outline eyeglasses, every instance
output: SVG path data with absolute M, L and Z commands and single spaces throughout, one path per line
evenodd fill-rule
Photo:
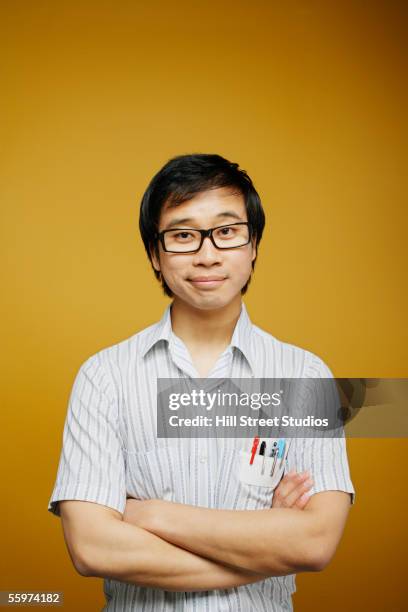
M 251 230 L 248 222 L 241 222 L 232 224 L 214 227 L 206 230 L 202 229 L 176 228 L 159 232 L 155 237 L 160 240 L 164 251 L 174 253 L 183 253 L 198 252 L 201 248 L 206 237 L 209 237 L 213 245 L 218 249 L 225 249 L 238 248 L 244 246 L 250 242 L 251 236 Z

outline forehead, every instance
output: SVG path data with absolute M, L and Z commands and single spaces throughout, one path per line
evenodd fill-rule
M 180 204 L 174 205 L 165 203 L 161 211 L 159 223 L 160 229 L 165 229 L 179 225 L 185 225 L 201 227 L 207 227 L 247 220 L 246 208 L 243 195 L 238 191 L 230 187 L 223 187 L 205 191 Z

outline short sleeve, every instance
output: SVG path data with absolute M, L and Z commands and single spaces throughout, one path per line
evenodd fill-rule
M 99 362 L 97 355 L 93 355 L 81 366 L 76 376 L 70 396 L 63 434 L 63 444 L 54 488 L 48 506 L 49 511 L 60 517 L 58 502 L 64 500 L 78 500 L 98 503 L 123 513 L 126 501 L 125 468 L 118 424 L 118 410 L 110 383 Z
M 288 470 L 293 469 L 297 471 L 309 471 L 315 485 L 310 491 L 311 494 L 331 490 L 345 491 L 351 495 L 351 504 L 355 502 L 355 491 L 351 479 L 347 455 L 346 442 L 343 428 L 336 430 L 336 437 L 313 438 L 298 438 L 292 439 L 288 460 Z M 310 354 L 310 358 L 305 371 L 305 377 L 318 378 L 333 378 L 331 371 L 317 356 Z

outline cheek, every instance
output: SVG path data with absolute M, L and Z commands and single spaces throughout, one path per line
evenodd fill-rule
M 182 257 L 178 256 L 180 257 L 174 258 L 167 258 L 161 262 L 161 267 L 162 273 L 165 278 L 172 278 L 176 279 L 183 275 L 186 267 L 186 262 L 182 261 Z
M 239 279 L 249 276 L 252 270 L 252 259 L 251 254 L 243 253 L 236 253 L 233 261 L 231 261 L 230 269 Z

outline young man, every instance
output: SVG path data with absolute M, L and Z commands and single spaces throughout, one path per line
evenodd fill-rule
M 152 180 L 141 202 L 140 225 L 142 238 L 155 273 L 172 301 L 160 322 L 127 339 L 92 356 L 80 367 L 72 390 L 64 433 L 64 444 L 55 486 L 48 509 L 61 515 L 66 542 L 74 565 L 81 575 L 105 577 L 106 610 L 271 611 L 290 610 L 296 571 L 320 571 L 330 562 L 342 534 L 354 490 L 350 480 L 344 439 L 292 439 L 288 455 L 286 473 L 277 488 L 246 483 L 239 475 L 240 440 L 232 438 L 209 438 L 159 439 L 156 435 L 157 378 L 332 377 L 329 369 L 316 355 L 279 341 L 251 323 L 242 300 L 252 274 L 264 226 L 264 216 L 260 199 L 248 175 L 233 163 L 217 155 L 196 154 L 177 157 L 169 161 Z

